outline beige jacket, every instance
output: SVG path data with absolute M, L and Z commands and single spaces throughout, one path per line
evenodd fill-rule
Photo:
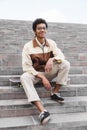
M 38 45 L 35 39 L 33 40 L 32 40 L 24 45 L 23 51 L 22 54 L 22 63 L 23 71 L 26 72 L 34 74 L 32 75 L 37 75 L 38 73 L 39 72 L 44 71 L 44 66 L 45 68 L 46 62 L 47 62 L 49 58 L 54 57 L 54 59 L 57 61 L 61 61 L 59 60 L 63 61 L 65 58 L 64 54 L 62 53 L 60 49 L 59 49 L 54 41 L 50 39 L 46 39 L 46 42 L 43 49 Z

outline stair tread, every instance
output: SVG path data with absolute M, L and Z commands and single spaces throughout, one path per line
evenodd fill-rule
M 71 125 L 67 123 L 69 123 L 73 124 L 74 125 L 76 124 L 74 123 L 80 122 L 81 124 L 81 121 L 86 121 L 85 123 L 87 127 L 87 113 L 87 112 L 82 113 L 84 112 L 80 113 L 74 113 L 60 114 L 53 114 L 53 118 L 51 122 L 52 123 L 66 123 L 68 124 L 66 125 Z M 79 125 L 80 127 L 80 124 Z
M 0 86 L 0 91 L 1 93 L 3 89 L 3 92 L 8 90 L 19 91 L 24 89 L 22 87 L 14 86 L 2 86 L 4 87 Z M 80 88 L 78 87 L 82 88 L 87 87 L 87 84 L 70 84 L 66 86 L 62 86 L 61 89 L 68 88 Z M 45 90 L 45 88 L 43 87 L 38 87 L 38 89 L 42 89 Z M 47 90 L 46 89 L 46 91 L 47 91 Z
M 8 106 L 12 105 L 10 106 L 15 105 L 24 105 L 29 104 L 31 106 L 33 105 L 27 101 L 29 100 L 25 99 L 13 99 L 11 100 L 0 100 L 0 106 Z M 64 99 L 64 104 L 67 105 L 67 103 L 76 103 L 80 102 L 81 104 L 81 101 L 84 105 L 87 101 L 87 96 L 78 96 L 74 97 L 64 97 L 65 101 Z M 50 97 L 48 98 L 41 98 L 41 100 L 44 105 L 49 104 L 54 104 L 52 103 L 57 104 L 58 104 L 58 103 L 50 99 Z
M 69 76 L 68 85 L 69 83 L 72 84 L 87 84 L 87 74 L 69 74 Z M 8 80 L 13 77 L 20 77 L 20 75 L 0 75 L 0 85 L 4 86 L 5 85 L 14 85 L 10 83 L 13 83 L 13 81 Z M 52 82 L 55 82 L 55 79 L 53 79 Z M 17 84 L 19 82 L 21 82 L 17 80 Z M 14 84 L 16 83 L 15 81 Z
M 57 127 L 60 127 L 69 126 L 67 127 L 71 126 L 69 127 L 76 126 L 85 126 L 83 125 L 87 126 L 87 112 L 81 112 L 79 113 L 70 113 L 64 114 L 66 113 L 62 114 L 51 114 L 51 119 L 47 125 L 48 126 L 52 124 L 53 125 L 57 124 Z M 1 118 L 0 121 L 0 128 L 7 128 L 16 127 L 31 126 L 35 126 L 35 128 L 37 124 L 37 126 L 41 126 L 39 121 L 38 116 L 24 116 L 22 117 L 15 117 Z

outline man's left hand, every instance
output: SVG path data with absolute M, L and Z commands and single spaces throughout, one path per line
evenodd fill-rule
M 53 58 L 50 58 L 47 62 L 45 68 L 45 72 L 50 72 L 52 70 L 53 66 Z

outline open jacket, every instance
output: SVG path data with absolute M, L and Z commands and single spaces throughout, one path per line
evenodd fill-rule
M 23 70 L 24 72 L 33 73 L 31 74 L 36 75 L 40 72 L 44 72 L 44 70 L 46 63 L 47 62 L 49 58 L 54 57 L 55 61 L 61 60 L 62 62 L 65 58 L 65 57 L 63 53 L 61 51 L 57 46 L 57 45 L 54 41 L 50 39 L 46 39 L 46 41 L 44 47 L 42 48 L 38 45 L 35 39 L 32 40 L 25 44 L 23 49 L 22 56 L 22 64 Z

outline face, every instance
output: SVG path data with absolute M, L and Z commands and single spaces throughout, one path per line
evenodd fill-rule
M 47 31 L 46 26 L 44 23 L 40 23 L 42 24 L 38 24 L 35 31 L 35 35 L 39 38 L 45 38 L 46 32 Z

